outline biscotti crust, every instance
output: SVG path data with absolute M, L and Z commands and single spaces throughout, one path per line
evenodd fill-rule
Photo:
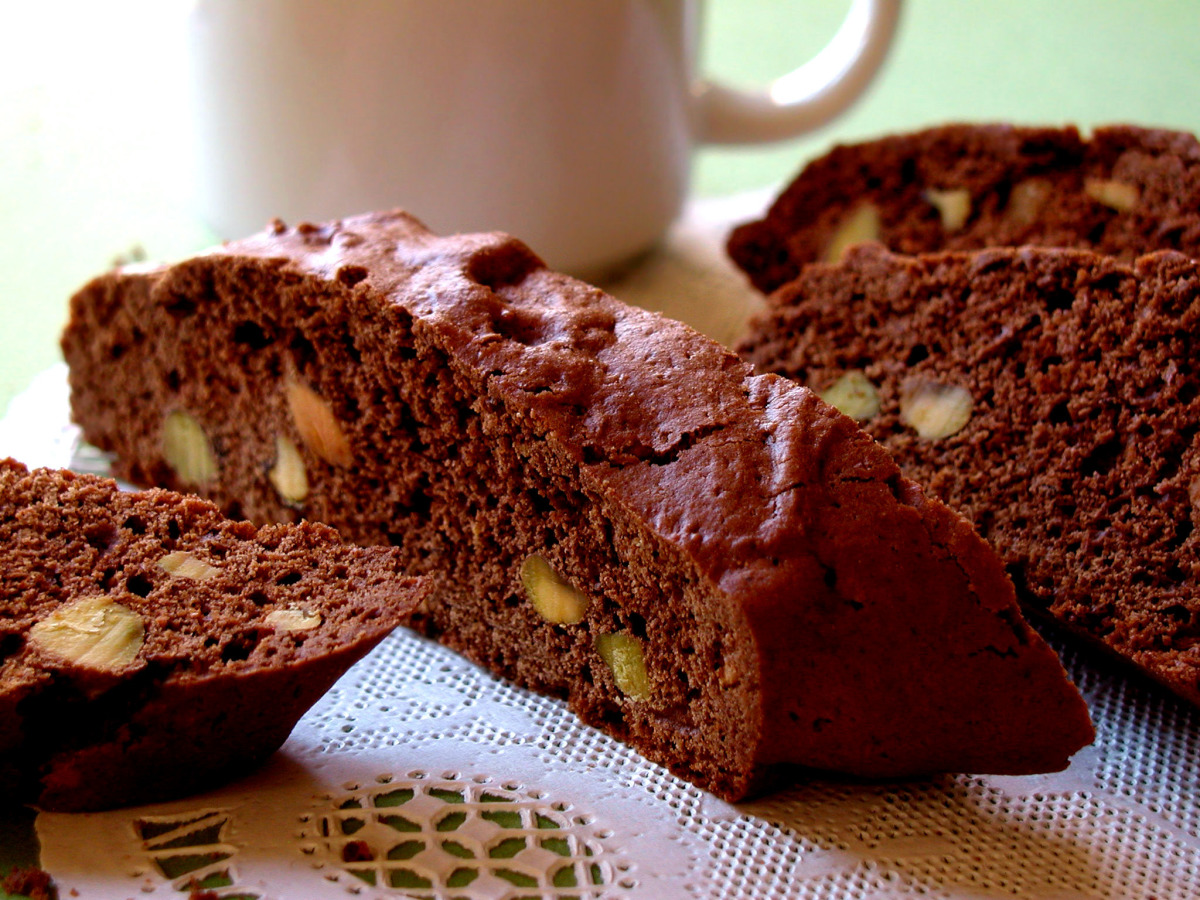
M 1086 712 L 1051 651 L 1023 621 L 995 556 L 961 521 L 900 476 L 893 462 L 845 417 L 782 378 L 757 376 L 732 354 L 676 322 L 626 307 L 595 288 L 547 270 L 527 247 L 500 234 L 437 238 L 408 216 L 392 213 L 274 231 L 152 274 L 103 276 L 76 296 L 63 348 L 71 367 L 73 410 L 88 440 L 116 453 L 116 471 L 136 481 L 175 482 L 179 475 L 160 449 L 163 416 L 184 409 L 208 435 L 217 475 L 197 488 L 255 521 L 308 516 L 328 522 L 357 542 L 394 544 L 441 588 L 410 624 L 520 684 L 565 697 L 578 714 L 723 797 L 740 798 L 775 764 L 794 763 L 873 775 L 945 769 L 1057 767 L 1092 735 Z M 551 625 L 526 601 L 520 571 L 533 554 L 588 600 L 582 622 Z M 629 696 L 595 649 L 603 634 L 616 634 L 640 647 L 646 672 L 645 696 Z M 285 500 L 268 477 L 281 436 L 299 447 L 311 489 L 300 504 Z M 995 713 L 1030 688 L 1039 701 L 1018 719 Z M 296 426 L 300 418 L 325 423 L 314 430 Z
M 858 238 L 877 240 L 897 253 L 915 253 L 1030 244 L 1093 250 L 1128 260 L 1154 250 L 1171 249 L 1200 257 L 1200 143 L 1188 133 L 1126 125 L 1101 126 L 1085 137 L 1076 128 L 956 123 L 837 147 L 809 164 L 782 192 L 762 219 L 737 227 L 729 237 L 728 252 L 756 286 L 768 293 L 796 277 L 804 266 L 836 255 L 835 239 L 842 225 L 869 208 L 874 214 L 858 231 Z

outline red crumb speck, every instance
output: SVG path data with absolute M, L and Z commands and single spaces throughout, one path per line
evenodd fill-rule
M 57 891 L 49 874 L 41 869 L 30 867 L 12 869 L 4 878 L 0 886 L 5 893 L 20 895 L 35 900 L 57 900 Z
M 365 862 L 374 860 L 374 854 L 370 847 L 366 841 L 359 840 L 347 843 L 343 848 L 342 857 L 344 862 Z

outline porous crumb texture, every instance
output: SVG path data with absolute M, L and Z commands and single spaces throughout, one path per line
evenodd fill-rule
M 135 481 L 185 486 L 212 496 L 227 510 L 260 522 L 308 516 L 331 524 L 355 542 L 392 544 L 438 587 L 410 624 L 519 684 L 565 698 L 579 715 L 719 795 L 741 798 L 779 765 L 797 764 L 877 776 L 957 769 L 1025 771 L 1058 767 L 1092 735 L 1084 706 L 1052 652 L 1023 621 L 997 559 L 961 520 L 913 486 L 852 422 L 784 379 L 756 376 L 732 354 L 680 324 L 627 307 L 591 287 L 547 270 L 523 244 L 499 234 L 438 238 L 401 213 L 273 231 L 169 268 L 102 276 L 76 295 L 63 345 L 71 370 L 73 412 L 90 442 L 115 453 L 115 471 Z M 181 454 L 170 435 L 184 434 L 193 454 Z
M 758 288 L 769 292 L 794 278 L 805 264 L 834 257 L 845 244 L 838 231 L 855 222 L 842 236 L 877 240 L 896 252 L 911 253 L 1031 244 L 1095 250 L 1127 259 L 1162 248 L 1200 257 L 1200 144 L 1191 134 L 1121 125 L 1098 128 L 1088 139 L 1072 128 L 953 124 L 840 147 L 809 164 L 776 200 L 763 219 L 740 226 L 729 237 L 728 252 Z
M 247 770 L 279 746 L 302 714 L 342 672 L 387 634 L 420 596 L 421 583 L 402 574 L 397 553 L 347 546 L 330 527 L 312 524 L 256 526 L 228 520 L 210 502 L 161 490 L 125 492 L 112 480 L 52 470 L 32 471 L 9 459 L 0 465 L 0 793 L 52 809 L 88 809 L 159 800 L 200 789 Z M 105 610 L 117 620 L 93 617 L 63 620 L 79 610 Z M 93 646 L 106 629 L 112 629 L 111 641 Z
M 967 516 L 1000 553 L 1024 601 L 1137 665 L 1193 703 L 1200 704 L 1200 601 L 1195 524 L 1200 518 L 1200 393 L 1195 361 L 1200 350 L 1200 267 L 1180 254 L 1163 251 L 1127 264 L 1089 252 L 1030 248 L 905 257 L 874 247 L 857 248 L 840 265 L 814 265 L 772 298 L 772 310 L 753 326 L 741 350 L 760 370 L 780 373 L 825 392 L 857 371 L 878 395 L 878 411 L 860 423 L 895 456 L 903 471 Z M 965 415 L 921 437 L 918 426 L 939 425 L 927 414 L 914 413 L 914 397 L 951 397 L 959 388 L 966 392 Z

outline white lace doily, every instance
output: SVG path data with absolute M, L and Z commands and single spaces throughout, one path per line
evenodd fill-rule
M 561 703 L 514 689 L 423 638 L 399 630 L 345 676 L 305 718 L 267 766 L 241 783 L 181 802 L 96 814 L 39 814 L 36 824 L 44 864 L 63 896 L 100 900 L 186 898 L 195 884 L 226 898 L 463 898 L 467 900 L 533 898 L 799 898 L 821 900 L 1018 897 L 1039 900 L 1194 900 L 1200 891 L 1200 712 L 1078 650 L 1059 647 L 1098 724 L 1098 740 L 1060 774 L 1022 778 L 961 776 L 894 784 L 866 784 L 819 777 L 762 800 L 735 806 L 716 800 L 572 718 Z M 745 206 L 709 205 L 694 209 L 666 250 L 612 287 L 619 296 L 670 312 L 727 341 L 755 299 L 722 259 L 718 237 Z M 44 373 L 0 421 L 0 451 L 34 464 L 104 471 L 105 459 L 78 447 L 66 413 L 65 374 L 61 368 Z

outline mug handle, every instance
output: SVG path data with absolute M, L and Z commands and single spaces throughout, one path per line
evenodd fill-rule
M 889 49 L 899 16 L 901 0 L 855 0 L 833 39 L 810 61 L 759 90 L 748 91 L 729 88 L 711 81 L 702 81 L 697 92 L 699 141 L 712 144 L 761 143 L 794 137 L 824 125 L 853 103 L 871 82 Z

